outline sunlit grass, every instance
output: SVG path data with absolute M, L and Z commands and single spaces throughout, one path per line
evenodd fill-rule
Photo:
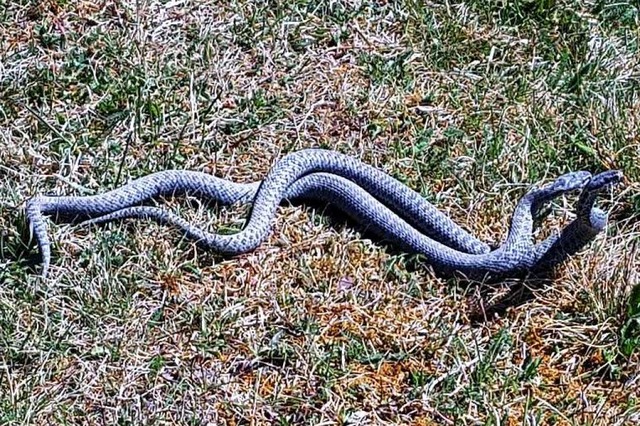
M 623 2 L 546 1 L 429 3 L 414 1 L 386 2 L 220 1 L 5 2 L 0 11 L 0 424 L 166 424 L 631 424 L 640 420 L 638 387 L 639 183 L 639 17 L 637 5 Z M 514 205 L 528 186 L 551 180 L 563 171 L 623 169 L 627 182 L 601 203 L 611 212 L 609 229 L 583 252 L 558 269 L 551 282 L 505 282 L 489 288 L 436 279 L 427 266 L 368 236 L 323 208 L 281 207 L 270 238 L 255 252 L 227 260 L 197 248 L 174 230 L 152 223 L 130 221 L 92 229 L 50 224 L 54 258 L 51 277 L 38 279 L 38 261 L 22 213 L 25 199 L 37 193 L 89 194 L 102 192 L 154 171 L 176 168 L 201 170 L 241 182 L 261 180 L 272 164 L 286 153 L 306 147 L 334 148 L 383 169 L 422 194 L 487 243 L 502 242 Z M 193 200 L 169 200 L 171 209 L 212 229 L 239 229 L 248 209 L 211 209 Z M 573 199 L 558 200 L 541 233 L 558 228 L 571 217 Z

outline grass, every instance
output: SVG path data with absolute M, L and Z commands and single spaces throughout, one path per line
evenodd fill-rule
M 621 425 L 640 421 L 639 227 L 640 15 L 635 2 L 557 0 L 432 2 L 207 1 L 37 2 L 0 2 L 0 347 L 0 424 L 514 424 Z M 22 212 L 24 201 L 36 193 L 85 194 L 102 192 L 150 172 L 172 168 L 202 170 L 237 181 L 260 180 L 282 154 L 307 147 L 326 147 L 348 153 L 382 169 L 414 188 L 486 242 L 501 242 L 514 204 L 529 185 L 547 181 L 566 171 L 623 169 L 627 181 L 602 203 L 611 213 L 608 231 L 557 270 L 549 283 L 507 282 L 488 288 L 435 278 L 428 267 L 378 241 L 367 239 L 353 226 L 319 208 L 281 207 L 270 239 L 254 252 L 227 260 L 197 248 L 171 229 L 147 222 L 128 222 L 87 230 L 65 225 L 50 225 L 55 261 L 50 278 L 41 280 Z M 169 199 L 170 206 L 192 220 L 225 230 L 241 228 L 247 208 L 209 210 L 192 200 L 186 205 Z M 557 229 L 571 217 L 572 199 L 559 200 L 544 229 Z

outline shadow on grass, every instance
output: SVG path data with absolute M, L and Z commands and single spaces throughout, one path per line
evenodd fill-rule
M 483 283 L 467 283 L 476 286 L 469 309 L 469 318 L 474 323 L 488 322 L 503 316 L 509 308 L 520 306 L 534 299 L 536 291 L 552 285 L 559 276 L 559 270 L 566 261 L 588 245 L 599 233 L 594 231 L 588 232 L 588 228 L 580 220 L 576 220 L 561 230 L 559 237 L 530 269 L 512 277 L 503 277 L 493 280 L 488 280 Z M 500 287 L 509 289 L 505 295 L 495 298 L 491 295 Z
M 38 251 L 33 249 L 36 245 L 34 240 L 31 239 L 29 228 L 26 218 L 23 211 L 11 211 L 8 220 L 9 226 L 0 233 L 0 266 L 0 275 L 11 271 L 16 268 L 24 269 L 36 273 L 37 268 L 41 261 L 41 257 Z
M 467 285 L 474 287 L 468 291 L 467 314 L 472 324 L 478 324 L 491 322 L 503 317 L 507 312 L 509 308 L 515 308 L 523 305 L 535 299 L 536 291 L 553 285 L 557 275 L 554 270 L 549 272 L 520 278 L 513 278 L 507 279 L 491 284 L 484 284 L 472 283 Z M 497 296 L 496 295 L 499 289 L 506 289 L 506 292 Z

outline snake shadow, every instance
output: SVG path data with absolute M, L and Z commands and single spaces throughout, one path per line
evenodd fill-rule
M 569 246 L 562 243 L 565 239 L 565 234 L 573 234 L 572 225 L 569 225 L 560 232 L 560 237 L 537 262 L 530 269 L 514 275 L 498 277 L 488 277 L 483 282 L 467 280 L 463 277 L 456 277 L 458 285 L 466 288 L 469 300 L 467 313 L 470 321 L 477 324 L 490 322 L 498 319 L 506 315 L 508 310 L 525 304 L 535 299 L 539 291 L 552 286 L 562 277 L 562 270 L 567 261 L 588 245 L 591 239 L 586 239 Z M 507 290 L 501 295 L 496 297 L 497 290 Z
M 561 231 L 561 236 L 548 250 L 542 258 L 528 270 L 506 276 L 488 276 L 481 280 L 473 280 L 458 274 L 454 275 L 441 273 L 433 268 L 418 255 L 408 253 L 393 243 L 368 230 L 366 226 L 351 219 L 335 206 L 320 203 L 316 204 L 307 202 L 303 206 L 309 209 L 315 209 L 325 217 L 328 225 L 336 229 L 348 227 L 359 232 L 363 238 L 369 239 L 381 246 L 391 255 L 405 258 L 408 272 L 426 271 L 431 275 L 442 280 L 449 286 L 456 286 L 461 289 L 466 299 L 465 303 L 468 317 L 472 323 L 484 323 L 494 321 L 504 316 L 509 309 L 521 306 L 535 299 L 538 291 L 553 286 L 556 281 L 561 278 L 561 270 L 566 261 L 585 247 L 591 240 L 584 240 L 579 244 L 568 246 L 563 245 L 565 234 L 570 234 L 574 232 L 569 225 Z M 545 217 L 545 213 L 536 218 L 536 227 L 540 226 Z M 492 245 L 492 250 L 498 247 Z
M 29 225 L 23 210 L 15 209 L 17 210 L 10 210 L 7 216 L 8 225 L 6 229 L 0 231 L 0 281 L 3 281 L 5 274 L 12 274 L 16 273 L 16 268 L 34 272 L 41 262 L 41 257 L 39 252 L 34 249 L 36 245 L 35 241 L 31 236 L 29 229 Z

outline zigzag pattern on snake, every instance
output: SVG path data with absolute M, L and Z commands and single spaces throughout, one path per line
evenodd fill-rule
M 620 171 L 608 171 L 595 176 L 583 171 L 565 174 L 543 188 L 531 190 L 521 198 L 512 216 L 511 225 L 505 242 L 494 250 L 464 230 L 417 193 L 385 173 L 352 157 L 329 150 L 307 149 L 288 154 L 276 163 L 263 181 L 246 184 L 235 183 L 203 173 L 180 170 L 158 172 L 133 181 L 119 188 L 95 196 L 36 196 L 27 202 L 26 215 L 41 252 L 43 262 L 42 275 L 46 276 L 50 263 L 50 247 L 44 214 L 70 220 L 87 219 L 83 224 L 95 224 L 123 218 L 148 218 L 176 226 L 203 246 L 224 254 L 235 255 L 255 249 L 268 236 L 278 205 L 284 200 L 311 199 L 332 203 L 373 232 L 412 253 L 419 253 L 440 273 L 449 274 L 457 272 L 474 279 L 515 274 L 543 265 L 553 265 L 581 248 L 603 230 L 608 216 L 594 205 L 598 194 L 622 180 Z M 234 235 L 224 235 L 206 232 L 172 213 L 156 207 L 140 206 L 142 202 L 154 197 L 186 193 L 223 204 L 252 201 L 252 211 L 245 227 Z M 577 218 L 560 233 L 555 233 L 539 244 L 533 242 L 533 217 L 543 204 L 563 194 L 577 190 L 582 191 L 577 206 Z

